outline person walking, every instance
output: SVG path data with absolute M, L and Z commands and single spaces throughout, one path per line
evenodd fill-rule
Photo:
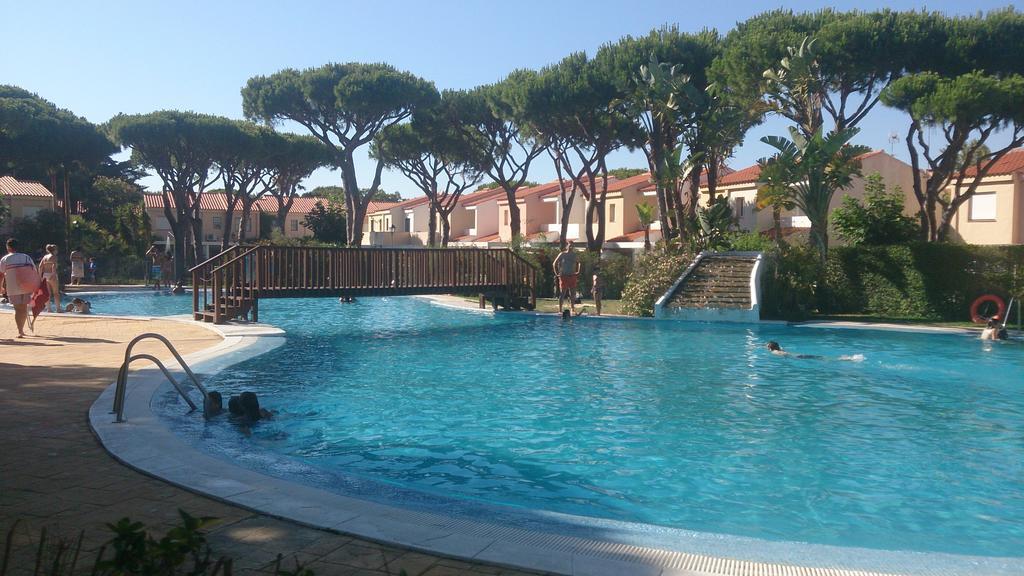
M 86 265 L 86 281 L 91 284 L 96 284 L 96 279 L 97 265 L 94 257 L 90 257 Z
M 578 277 L 581 265 L 574 249 L 574 242 L 570 239 L 563 250 L 553 261 L 553 270 L 558 279 L 559 287 L 559 313 L 562 313 L 564 299 L 569 298 L 571 312 L 575 314 L 575 300 L 574 293 L 578 284 Z
M 31 300 L 33 292 L 39 287 L 40 279 L 34 262 L 31 257 L 18 251 L 18 241 L 13 238 L 9 238 L 6 243 L 7 255 L 0 259 L 0 278 L 6 290 L 10 302 L 15 310 L 15 321 L 19 334 L 18 338 L 25 338 L 24 328 L 28 318 L 28 306 Z
M 73 250 L 69 256 L 71 264 L 71 285 L 81 285 L 83 279 L 85 275 L 85 259 L 83 254 L 78 250 Z
M 45 249 L 46 253 L 41 260 L 38 267 L 38 271 L 41 276 L 44 283 L 46 283 L 53 302 L 56 306 L 56 312 L 62 312 L 61 302 L 58 260 L 57 256 L 58 248 L 55 244 L 47 244 Z M 47 305 L 48 311 L 52 312 L 53 308 L 51 303 L 48 299 Z

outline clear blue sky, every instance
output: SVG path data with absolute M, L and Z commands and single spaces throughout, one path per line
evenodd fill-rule
M 100 124 L 119 112 L 142 113 L 160 109 L 181 109 L 241 118 L 240 89 L 252 75 L 272 73 L 284 67 L 305 68 L 330 62 L 384 61 L 433 81 L 439 89 L 466 88 L 499 80 L 516 67 L 539 68 L 580 49 L 592 55 L 599 46 L 627 34 L 638 35 L 667 23 L 692 32 L 708 26 L 725 33 L 737 22 L 776 6 L 811 11 L 824 4 L 804 1 L 777 3 L 720 0 L 716 2 L 569 0 L 497 2 L 462 0 L 366 2 L 320 1 L 173 1 L 38 2 L 3 0 L 4 31 L 0 53 L 0 83 L 18 85 Z M 928 3 L 904 1 L 843 1 L 830 3 L 839 9 L 928 9 L 958 14 L 1022 4 L 1006 0 L 939 1 Z M 889 148 L 888 137 L 893 130 L 905 131 L 906 119 L 891 110 L 877 109 L 863 126 L 859 142 L 874 148 Z M 784 134 L 784 123 L 775 119 L 750 132 L 730 164 L 738 169 L 771 152 L 757 140 L 764 134 Z M 384 176 L 384 188 L 412 197 L 417 190 L 397 172 Z M 324 170 L 313 175 L 306 187 L 340 184 L 340 175 Z M 625 152 L 615 155 L 612 166 L 644 167 L 643 157 Z M 549 161 L 541 158 L 530 177 L 542 181 L 555 178 Z M 360 182 L 368 184 L 373 168 L 364 159 Z M 144 183 L 155 189 L 160 181 L 150 177 Z

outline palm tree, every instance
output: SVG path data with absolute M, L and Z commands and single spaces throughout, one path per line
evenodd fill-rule
M 649 235 L 650 228 L 654 221 L 654 206 L 646 203 L 639 203 L 635 205 L 640 225 L 643 227 L 645 236 L 644 245 L 644 250 L 649 251 L 651 247 Z
M 812 243 L 818 250 L 822 265 L 826 262 L 828 246 L 828 220 L 830 203 L 835 192 L 850 185 L 853 177 L 860 175 L 860 162 L 857 157 L 869 150 L 865 147 L 848 143 L 860 131 L 856 128 L 848 128 L 823 136 L 820 129 L 810 138 L 804 138 L 796 127 L 790 127 L 791 139 L 777 136 L 765 136 L 761 140 L 779 150 L 775 156 L 761 162 L 763 168 L 759 181 L 768 188 L 780 191 L 811 221 L 810 238 Z

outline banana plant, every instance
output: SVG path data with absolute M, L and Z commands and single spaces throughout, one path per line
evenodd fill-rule
M 724 199 L 710 203 L 707 207 L 698 207 L 693 227 L 694 231 L 692 238 L 695 250 L 718 249 L 727 246 L 726 236 L 734 221 L 732 210 Z
M 810 240 L 819 253 L 821 264 L 826 262 L 828 247 L 828 218 L 832 199 L 836 191 L 848 187 L 852 182 L 853 177 L 862 175 L 859 156 L 870 150 L 866 147 L 848 143 L 860 130 L 856 128 L 849 128 L 823 135 L 820 128 L 809 138 L 805 138 L 797 127 L 790 127 L 791 138 L 776 136 L 765 136 L 760 140 L 778 150 L 775 156 L 760 162 L 762 169 L 759 183 L 782 196 L 803 212 L 810 221 Z

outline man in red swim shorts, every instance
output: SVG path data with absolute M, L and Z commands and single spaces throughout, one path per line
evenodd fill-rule
M 576 254 L 573 241 L 569 240 L 561 253 L 554 259 L 553 265 L 554 272 L 558 279 L 559 287 L 559 315 L 563 310 L 563 303 L 566 298 L 569 300 L 572 313 L 575 314 L 575 300 L 573 296 L 573 292 L 576 288 L 581 265 Z

